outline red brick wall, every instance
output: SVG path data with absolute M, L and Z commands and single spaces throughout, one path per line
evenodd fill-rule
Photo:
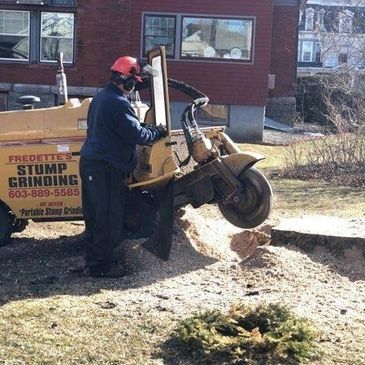
M 274 97 L 293 96 L 295 92 L 296 72 L 297 62 L 297 39 L 298 7 L 294 6 L 274 6 L 273 21 L 273 34 L 271 60 L 271 69 L 270 73 L 276 75 L 275 84 L 275 89 L 270 90 L 269 96 Z
M 256 20 L 256 29 L 254 49 L 254 64 L 215 63 L 187 61 L 169 61 L 169 76 L 188 82 L 207 93 L 213 103 L 240 104 L 258 106 L 266 105 L 268 93 L 267 86 L 267 74 L 272 73 L 276 74 L 276 88 L 269 96 L 287 96 L 293 93 L 296 63 L 295 55 L 296 49 L 296 7 L 276 6 L 273 14 L 272 0 L 229 0 L 221 1 L 211 0 L 189 1 L 153 0 L 77 0 L 78 7 L 76 15 L 75 66 L 66 67 L 69 86 L 103 86 L 109 77 L 110 67 L 114 59 L 124 54 L 141 55 L 141 21 L 143 12 L 163 12 L 211 15 L 255 16 Z M 55 85 L 55 66 L 36 64 L 26 64 L 0 63 L 0 82 L 46 84 Z M 274 25 L 273 46 L 271 51 L 273 19 Z M 174 94 L 172 100 L 181 100 L 182 97 Z
M 130 53 L 130 8 L 131 10 L 130 0 L 77 0 L 75 54 L 76 66 L 66 67 L 66 71 L 69 85 L 76 86 L 103 86 L 110 75 L 110 67 L 114 59 L 121 55 Z M 55 85 L 55 74 L 56 66 L 51 66 L 42 64 L 28 64 L 0 63 L 0 82 L 44 84 L 51 85 Z
M 243 104 L 245 105 L 262 106 L 266 105 L 268 91 L 267 88 L 270 63 L 272 21 L 272 0 L 266 0 L 255 1 L 249 0 L 226 0 L 222 1 L 210 0 L 190 1 L 152 0 L 134 0 L 132 11 L 132 54 L 140 56 L 141 52 L 141 24 L 143 12 L 163 12 L 212 15 L 256 16 L 256 31 L 254 49 L 254 65 L 239 63 L 235 64 L 229 63 L 214 63 L 191 61 L 168 61 L 168 70 L 170 77 L 185 81 L 207 93 L 213 103 Z M 173 94 L 172 100 L 180 100 L 181 96 Z

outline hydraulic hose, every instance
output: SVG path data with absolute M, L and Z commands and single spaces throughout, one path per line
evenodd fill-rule
M 194 87 L 176 79 L 168 78 L 168 86 L 179 91 L 188 96 L 193 100 L 198 99 L 202 99 L 200 98 L 207 99 L 209 102 L 209 98 L 205 94 Z M 150 82 L 151 84 L 150 78 L 149 76 L 146 76 L 142 77 L 142 83 L 137 83 L 135 90 L 137 91 L 145 89 L 150 87 Z

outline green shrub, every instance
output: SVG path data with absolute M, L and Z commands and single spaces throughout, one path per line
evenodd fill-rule
M 232 306 L 226 315 L 218 311 L 208 311 L 193 316 L 180 322 L 174 335 L 175 339 L 183 348 L 187 352 L 191 354 L 197 363 L 222 364 L 266 364 L 298 364 L 317 357 L 317 349 L 314 343 L 317 334 L 307 320 L 298 318 L 284 306 L 276 304 L 258 306 L 252 309 L 244 305 Z

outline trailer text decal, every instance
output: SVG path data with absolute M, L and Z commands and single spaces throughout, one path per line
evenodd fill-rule
M 69 187 L 78 186 L 78 175 L 67 173 L 68 166 L 66 162 L 72 160 L 72 153 L 67 153 L 63 154 L 60 153 L 56 154 L 33 155 L 13 156 L 9 156 L 9 164 L 16 164 L 16 176 L 12 176 L 8 178 L 8 183 L 9 189 L 41 187 L 47 187 L 51 188 L 58 187 Z
M 32 203 L 33 207 L 30 208 L 26 207 L 19 209 L 19 217 L 26 218 L 35 216 L 44 217 L 78 216 L 82 215 L 82 209 L 79 202 L 80 195 L 79 178 L 75 170 L 77 167 L 77 161 L 73 160 L 72 153 L 60 153 L 13 155 L 8 156 L 7 165 L 12 167 L 12 172 L 8 178 L 8 197 L 11 199 L 29 199 Z M 77 206 L 73 206 L 68 198 L 75 198 Z

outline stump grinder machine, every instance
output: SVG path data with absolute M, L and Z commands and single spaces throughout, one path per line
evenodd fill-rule
M 147 238 L 142 245 L 161 258 L 167 260 L 171 249 L 173 220 L 175 210 L 190 204 L 195 208 L 208 204 L 217 203 L 224 217 L 233 225 L 244 228 L 251 228 L 259 225 L 267 219 L 272 205 L 272 190 L 268 180 L 253 166 L 264 157 L 256 153 L 244 152 L 224 133 L 224 127 L 199 128 L 195 118 L 197 109 L 207 106 L 209 99 L 202 92 L 182 82 L 167 77 L 165 49 L 160 47 L 150 51 L 148 55 L 149 75 L 144 77 L 140 88 L 150 88 L 150 108 L 138 102 L 134 103 L 136 112 L 142 122 L 148 125 L 163 124 L 168 132 L 166 137 L 148 146 L 138 146 L 138 166 L 127 182 L 129 190 L 124 221 L 124 229 L 129 239 Z M 63 97 L 63 104 L 49 108 L 35 109 L 31 106 L 38 98 L 24 95 L 19 101 L 23 104 L 22 110 L 0 112 L 0 246 L 9 242 L 12 233 L 24 231 L 29 220 L 36 222 L 82 220 L 81 185 L 78 170 L 80 150 L 86 135 L 87 124 L 86 120 L 91 98 L 83 100 L 67 98 L 67 89 L 62 63 L 60 61 L 57 75 L 59 98 Z M 188 104 L 181 117 L 181 125 L 186 144 L 187 158 L 183 159 L 176 151 L 176 131 L 171 131 L 169 96 L 168 87 L 175 88 L 189 96 L 192 101 Z M 187 164 L 192 167 L 182 174 L 182 167 Z

